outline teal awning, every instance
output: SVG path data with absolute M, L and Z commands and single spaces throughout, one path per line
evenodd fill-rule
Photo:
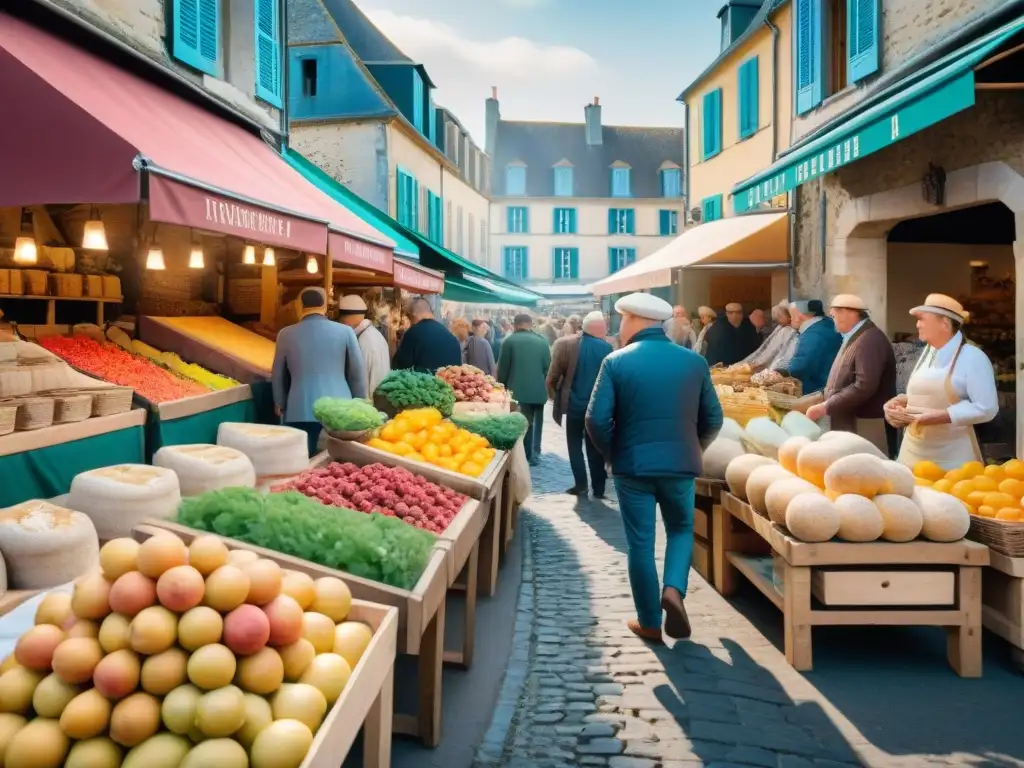
M 285 148 L 283 152 L 284 159 L 307 180 L 330 197 L 343 205 L 357 215 L 361 219 L 392 239 L 396 243 L 395 254 L 419 261 L 420 256 L 419 248 L 399 230 L 398 225 L 393 219 L 345 187 L 300 154 L 289 148 Z
M 766 170 L 735 186 L 732 192 L 735 212 L 739 214 L 754 208 L 809 181 L 837 170 L 869 154 L 874 153 L 974 105 L 975 101 L 974 68 L 1024 28 L 1023 16 L 953 52 L 893 84 L 867 100 L 864 107 L 820 136 L 796 147 Z
M 445 279 L 445 287 L 442 299 L 466 303 L 499 304 L 526 307 L 534 307 L 540 297 L 533 293 L 505 283 L 497 283 L 487 279 L 469 275 L 458 276 L 448 275 Z

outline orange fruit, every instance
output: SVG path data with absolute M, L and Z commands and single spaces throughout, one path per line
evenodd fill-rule
M 948 492 L 957 498 L 965 501 L 968 497 L 975 489 L 973 482 L 969 480 L 961 480 L 963 481 L 956 482 Z
M 971 492 L 965 500 L 969 504 L 978 507 L 984 504 L 985 496 L 991 491 L 976 490 Z
M 978 508 L 975 506 L 971 504 L 966 504 L 969 514 L 973 515 L 977 515 L 978 513 Z
M 982 474 L 974 477 L 970 481 L 975 485 L 975 490 L 982 491 L 994 491 L 999 489 L 999 482 L 992 477 Z
M 998 510 L 1004 508 L 1019 508 L 1020 500 L 1008 494 L 997 491 L 986 493 L 984 500 L 984 506 L 989 506 Z
M 993 518 L 995 517 L 997 510 L 991 506 L 987 506 L 983 505 L 978 507 L 978 515 L 982 517 Z
M 1003 465 L 1003 471 L 1007 477 L 1020 480 L 1024 480 L 1024 462 L 1018 459 L 1011 459 Z
M 995 519 L 1010 522 L 1019 522 L 1021 519 L 1021 510 L 1018 508 L 1002 508 L 997 511 L 995 515 Z
M 930 461 L 921 461 L 916 464 L 913 469 L 913 473 L 917 477 L 934 482 L 943 478 L 946 472 L 934 462 Z
M 985 468 L 981 462 L 977 461 L 972 461 L 964 464 L 961 469 L 969 479 L 983 473 Z
M 949 480 L 944 478 L 934 482 L 932 486 L 933 489 L 940 492 L 948 493 L 951 488 L 954 484 Z
M 994 479 L 998 482 L 1005 478 L 1005 473 L 1001 465 L 989 465 L 984 469 L 983 475 Z
M 968 479 L 967 474 L 961 469 L 949 471 L 945 476 L 945 478 L 954 484 L 964 480 Z
M 477 477 L 483 472 L 483 467 L 478 463 L 471 461 L 467 461 L 462 464 L 459 470 L 462 473 L 473 477 Z
M 1024 481 L 1019 480 L 1012 478 L 1007 478 L 999 484 L 998 489 L 1000 492 L 1005 493 L 1018 499 L 1024 495 Z

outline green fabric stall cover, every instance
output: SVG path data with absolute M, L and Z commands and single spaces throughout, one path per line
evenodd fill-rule
M 255 408 L 252 401 L 242 401 L 204 412 L 168 421 L 161 421 L 155 412 L 151 412 L 147 426 L 147 460 L 151 460 L 154 453 L 160 448 L 166 446 L 190 444 L 216 444 L 219 425 L 225 422 L 253 423 L 255 418 Z
M 66 443 L 0 457 L 0 509 L 31 499 L 48 499 L 68 492 L 73 478 L 82 472 L 122 463 L 145 463 L 145 437 L 142 426 L 135 426 Z

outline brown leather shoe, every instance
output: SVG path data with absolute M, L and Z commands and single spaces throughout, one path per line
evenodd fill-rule
M 683 599 L 678 590 L 672 587 L 666 587 L 663 591 L 661 606 L 666 613 L 664 628 L 666 634 L 673 639 L 688 639 L 691 635 L 691 628 L 685 608 Z
M 626 623 L 629 630 L 642 639 L 654 643 L 663 643 L 661 628 L 657 629 L 645 628 L 636 619 L 631 619 Z

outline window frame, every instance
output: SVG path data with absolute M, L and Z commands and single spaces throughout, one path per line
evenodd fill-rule
M 636 262 L 636 249 L 627 247 L 609 246 L 608 252 L 609 264 L 609 274 L 613 274 L 627 267 Z
M 558 246 L 553 248 L 552 253 L 552 279 L 557 282 L 574 281 L 579 281 L 579 248 L 570 246 Z M 561 268 L 564 263 L 566 258 L 568 259 L 568 275 L 558 273 L 565 271 Z
M 682 168 L 665 168 L 660 171 L 662 178 L 662 196 L 671 199 L 682 197 Z M 673 177 L 675 180 L 671 188 L 676 192 L 670 194 L 668 179 Z
M 553 234 L 577 234 L 577 213 L 575 207 L 557 207 L 553 209 L 553 221 L 552 230 Z
M 518 164 L 506 165 L 505 192 L 507 196 L 514 197 L 526 197 L 527 171 L 526 166 Z M 514 175 L 518 177 L 521 173 L 521 191 L 512 191 L 513 186 L 511 182 Z
M 529 234 L 530 230 L 529 215 L 529 206 L 510 205 L 506 207 L 506 234 Z
M 627 167 L 614 167 L 611 169 L 610 184 L 610 196 L 614 198 L 627 198 L 632 197 L 631 184 L 631 168 Z
M 703 198 L 701 202 L 702 216 L 702 223 L 709 223 L 720 220 L 724 217 L 723 207 L 723 194 L 718 194 Z M 711 212 L 709 216 L 709 209 Z
M 574 192 L 574 175 L 572 166 L 557 166 L 553 168 L 553 195 L 556 197 L 572 197 Z M 567 190 L 564 182 L 567 177 Z M 563 184 L 559 184 L 561 175 Z
M 636 235 L 635 218 L 635 208 L 608 208 L 608 235 Z
M 702 99 L 702 160 L 708 161 L 722 152 L 722 88 L 717 88 L 705 94 Z
M 526 246 L 513 246 L 505 245 L 502 250 L 502 273 L 505 278 L 515 281 L 524 281 L 528 279 L 529 273 L 529 248 Z M 520 258 L 521 268 L 521 274 L 512 274 L 509 269 L 510 257 L 516 258 Z
M 678 234 L 678 211 L 671 209 L 661 209 L 659 212 L 659 232 L 660 236 L 674 236 Z

